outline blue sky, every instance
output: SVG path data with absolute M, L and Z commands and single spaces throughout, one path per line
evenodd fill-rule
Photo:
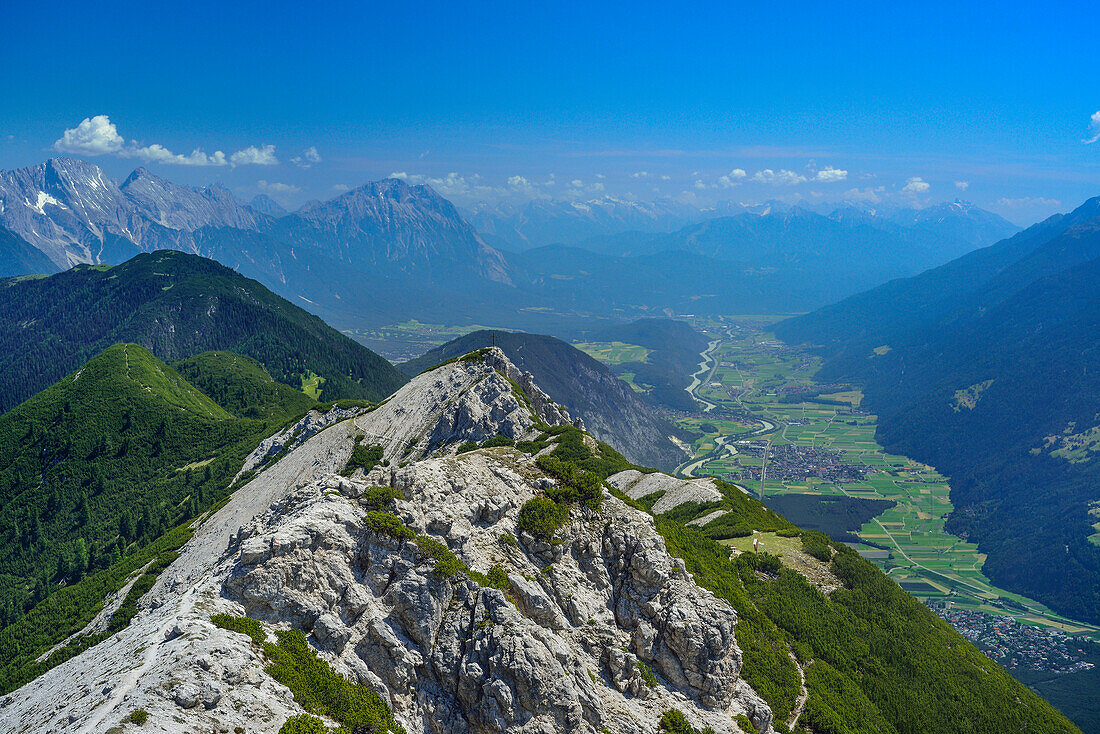
M 1086 3 L 645 3 L 452 3 L 330 3 L 314 8 L 288 3 L 18 3 L 6 9 L 0 37 L 0 169 L 30 165 L 65 149 L 95 161 L 119 178 L 139 164 L 181 183 L 224 182 L 244 198 L 265 190 L 291 206 L 394 173 L 429 182 L 460 203 L 497 198 L 620 196 L 693 200 L 850 199 L 917 204 L 963 197 L 1024 224 L 1100 194 L 1100 143 L 1084 143 L 1100 131 L 1100 70 L 1095 39 L 1100 10 Z

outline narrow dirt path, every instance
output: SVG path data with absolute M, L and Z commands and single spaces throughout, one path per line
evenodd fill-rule
M 119 684 L 112 689 L 107 700 L 96 708 L 94 713 L 80 730 L 80 734 L 98 734 L 103 730 L 101 724 L 118 706 L 148 670 L 152 668 L 160 652 L 160 647 L 170 630 L 188 615 L 192 609 L 197 589 L 209 574 L 205 574 L 199 583 L 188 589 L 181 598 L 174 613 L 158 626 L 156 634 L 152 637 L 153 643 L 147 646 L 141 658 L 141 663 L 128 671 Z
M 800 679 L 800 692 L 795 705 L 786 723 L 788 728 L 793 730 L 802 714 L 808 699 L 808 690 L 806 687 L 804 668 L 798 661 L 794 654 L 788 651 L 791 660 L 795 665 L 799 673 Z M 811 661 L 807 665 L 813 662 Z

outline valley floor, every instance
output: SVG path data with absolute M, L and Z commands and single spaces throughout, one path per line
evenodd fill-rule
M 887 454 L 875 440 L 876 416 L 861 409 L 862 393 L 849 385 L 819 385 L 814 378 L 820 364 L 815 356 L 783 344 L 770 333 L 770 317 L 734 317 L 696 322 L 711 341 L 688 388 L 701 405 L 697 414 L 679 417 L 679 425 L 699 435 L 690 447 L 692 455 L 677 469 L 682 476 L 719 476 L 743 488 L 802 527 L 817 529 L 849 542 L 913 595 L 925 602 L 1025 683 L 1039 674 L 1049 689 L 1056 678 L 1071 689 L 1077 676 L 1093 676 L 1100 628 L 1060 616 L 1035 600 L 995 587 L 981 570 L 985 559 L 974 544 L 944 531 L 945 519 L 952 510 L 949 481 L 934 469 L 903 456 Z M 731 545 L 752 541 L 747 538 L 723 541 Z M 762 546 L 781 540 L 763 537 Z

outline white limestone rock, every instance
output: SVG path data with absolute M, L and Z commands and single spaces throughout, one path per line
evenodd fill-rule
M 488 430 L 533 436 L 534 420 L 503 376 L 509 367 L 491 353 L 488 360 L 456 363 L 414 379 L 380 408 L 319 430 L 262 471 L 202 524 L 146 597 L 129 627 L 0 700 L 0 731 L 101 733 L 118 726 L 138 707 L 150 713 L 144 732 L 277 731 L 289 716 L 301 712 L 290 691 L 266 674 L 261 652 L 246 636 L 219 628 L 209 620 L 216 613 L 253 616 L 268 630 L 300 628 L 319 655 L 346 676 L 378 692 L 410 734 L 476 732 L 652 732 L 665 709 L 679 708 L 693 725 L 728 734 L 739 732 L 733 717 L 747 714 L 761 732 L 771 732 L 771 711 L 740 676 L 741 656 L 734 634 L 737 616 L 727 603 L 695 585 L 680 562 L 670 556 L 650 517 L 607 495 L 600 511 L 576 507 L 553 545 L 515 534 L 520 507 L 549 483 L 530 456 L 506 447 L 452 455 L 454 443 Z M 391 510 L 414 531 L 446 545 L 469 569 L 482 574 L 499 565 L 510 579 L 508 591 L 482 587 L 463 574 L 443 579 L 413 542 L 373 534 L 360 498 L 373 482 L 401 491 Z M 369 433 L 395 460 L 412 444 L 408 457 L 360 477 L 339 477 L 359 433 Z M 550 403 L 540 403 L 524 391 L 544 422 L 569 420 Z M 647 686 L 638 661 L 654 672 L 658 685 Z

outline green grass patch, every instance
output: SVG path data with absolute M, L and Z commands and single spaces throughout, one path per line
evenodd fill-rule
M 365 445 L 361 443 L 362 437 L 357 439 L 351 455 L 341 474 L 345 476 L 350 476 L 358 469 L 362 469 L 365 474 L 378 465 L 388 463 L 383 460 L 384 449 L 379 445 Z

